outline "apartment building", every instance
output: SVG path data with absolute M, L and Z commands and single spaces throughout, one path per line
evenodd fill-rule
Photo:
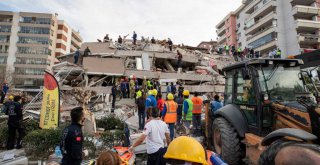
M 80 48 L 83 41 L 82 37 L 81 37 L 79 32 L 76 31 L 69 26 L 66 21 L 62 20 L 58 20 L 58 26 L 57 37 L 56 46 L 55 57 L 59 57 L 57 56 L 68 54 L 73 52 Z
M 218 45 L 236 45 L 236 16 L 234 12 L 230 12 L 222 21 L 220 21 L 216 27 L 217 36 L 217 41 Z
M 243 49 L 247 47 L 253 48 L 255 51 L 259 51 L 262 56 L 266 56 L 271 51 L 278 48 L 282 51 L 283 58 L 284 58 L 290 55 L 297 55 L 304 51 L 308 51 L 318 49 L 320 45 L 319 30 L 320 29 L 319 4 L 320 0 L 243 0 L 243 4 L 234 12 L 236 16 L 237 45 Z
M 32 91 L 42 89 L 39 87 L 43 86 L 43 75 L 45 70 L 51 71 L 51 68 L 55 61 L 55 57 L 56 51 L 61 51 L 61 49 L 56 49 L 60 46 L 57 44 L 58 28 L 58 20 L 56 14 L 38 13 L 20 12 L 0 11 L 0 71 L 2 71 L 2 77 L 0 77 L 0 81 L 6 81 L 17 89 L 28 90 Z M 66 53 L 68 51 L 67 47 L 72 47 L 66 43 Z M 72 40 L 70 39 L 70 45 Z M 70 29 L 71 33 L 72 29 Z

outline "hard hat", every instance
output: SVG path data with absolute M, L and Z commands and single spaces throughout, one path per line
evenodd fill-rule
M 167 96 L 168 101 L 169 100 L 173 100 L 174 98 L 173 94 L 171 93 L 170 92 Z
M 183 93 L 184 96 L 189 96 L 190 94 L 189 90 L 184 90 Z
M 11 94 L 9 97 L 9 100 L 13 100 L 14 98 L 13 94 L 12 96 Z
M 157 96 L 158 92 L 156 89 L 153 89 L 152 91 L 152 95 Z
M 191 137 L 184 136 L 180 136 L 172 141 L 169 145 L 167 151 L 163 157 L 167 159 L 182 160 L 195 163 L 199 163 L 203 165 L 208 165 L 204 148 L 202 146 L 198 141 Z
M 130 79 L 134 78 L 133 77 L 133 75 L 130 75 Z
M 153 90 L 149 90 L 148 93 L 148 95 L 153 95 Z

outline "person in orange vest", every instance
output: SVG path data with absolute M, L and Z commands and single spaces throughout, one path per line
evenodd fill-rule
M 178 104 L 174 101 L 174 97 L 172 93 L 169 93 L 167 96 L 167 101 L 165 103 L 162 113 L 163 118 L 164 122 L 168 124 L 169 125 L 170 137 L 172 141 L 174 137 L 174 127 L 177 120 L 177 112 Z
M 192 117 L 192 121 L 194 128 L 194 136 L 201 136 L 201 119 L 202 107 L 203 101 L 199 96 L 198 98 L 199 94 L 198 92 L 195 92 L 195 94 L 193 98 L 191 100 L 193 104 Z

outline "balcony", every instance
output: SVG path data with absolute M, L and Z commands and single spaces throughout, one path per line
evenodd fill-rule
M 223 44 L 226 40 L 226 35 L 222 35 L 224 36 L 219 37 L 218 41 L 217 39 L 218 44 Z
M 225 19 L 224 19 L 216 25 L 216 28 L 219 29 L 223 28 L 225 24 Z
M 265 44 L 260 46 L 256 48 L 255 47 L 255 51 L 260 51 L 261 53 L 262 54 L 268 52 L 268 51 L 273 49 L 276 48 L 276 40 L 275 39 L 267 43 L 265 43 Z
M 247 5 L 246 9 L 245 13 L 247 14 L 250 14 L 254 12 L 254 7 L 261 1 L 259 0 L 252 0 L 248 6 Z
M 317 1 L 315 0 L 291 0 L 291 2 L 293 5 L 297 5 L 295 4 L 300 5 L 309 6 L 313 3 Z
M 293 14 L 295 18 L 304 19 L 312 18 L 312 17 L 320 14 L 320 8 L 316 7 L 308 6 L 297 5 L 293 7 Z
M 271 12 L 275 11 L 276 3 L 276 1 L 272 0 L 270 0 L 267 2 L 261 7 L 252 13 L 245 21 L 259 18 L 264 17 L 270 13 L 273 13 Z
M 272 25 L 272 22 L 275 18 L 276 20 L 276 13 L 274 12 L 271 13 L 265 16 L 259 20 L 255 22 L 252 26 L 246 29 L 246 35 L 248 35 L 256 33 L 259 31 L 259 28 Z
M 252 35 L 247 38 L 247 42 L 250 43 L 258 39 L 271 33 L 276 31 L 275 27 L 274 26 L 270 26 L 266 28 L 265 29 L 258 32 Z
M 216 32 L 218 36 L 221 36 L 225 34 L 226 30 L 226 28 L 224 27 L 220 28 L 222 29 L 217 29 Z
M 312 32 L 320 29 L 320 22 L 315 21 L 311 20 L 309 20 L 297 19 L 296 21 L 296 25 L 297 31 L 302 32 Z
M 311 44 L 311 45 L 320 43 L 320 37 L 319 35 L 309 34 L 304 34 L 300 33 L 299 35 L 298 33 L 298 39 L 299 43 L 303 45 L 307 45 Z

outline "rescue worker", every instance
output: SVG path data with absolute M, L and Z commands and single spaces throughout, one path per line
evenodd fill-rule
M 126 98 L 127 96 L 126 91 L 127 93 L 126 88 L 126 82 L 125 84 L 124 79 L 121 79 L 120 82 L 120 86 L 121 90 L 122 98 Z
M 159 117 L 159 110 L 156 108 L 150 108 L 152 112 L 150 117 L 151 119 L 150 121 L 146 123 L 143 133 L 140 137 L 129 149 L 130 152 L 134 151 L 134 148 L 141 144 L 146 138 L 146 147 L 148 156 L 147 161 L 147 165 L 166 165 L 166 163 L 163 157 L 166 151 L 166 148 L 164 148 L 164 141 L 165 139 L 168 146 L 170 143 L 169 131 L 167 126 Z
M 130 86 L 128 78 L 126 76 L 125 81 L 126 93 L 126 95 L 127 93 L 126 98 L 130 98 Z
M 3 113 L 6 113 L 6 111 L 9 105 L 11 105 L 13 102 L 14 96 L 12 95 L 10 95 L 8 99 L 9 100 L 5 102 L 2 110 Z
M 139 126 L 139 129 L 142 130 L 143 130 L 145 123 L 145 116 L 146 112 L 145 107 L 146 98 L 145 97 L 146 95 L 139 90 L 137 93 L 137 98 L 136 102 L 138 109 Z
M 142 83 L 142 87 L 145 92 L 147 92 L 147 81 L 145 75 Z
M 177 115 L 177 124 L 179 125 L 181 121 L 182 117 L 182 109 L 184 100 L 182 95 L 179 95 L 179 96 L 175 98 L 175 102 L 178 104 Z
M 145 108 L 146 110 L 151 107 L 152 108 L 156 108 L 157 106 L 157 101 L 155 97 L 157 96 L 157 91 L 155 90 L 149 90 L 149 95 L 146 100 L 145 103 Z M 149 120 L 149 117 L 148 116 L 151 114 L 148 114 L 147 119 L 148 118 Z
M 88 151 L 86 150 L 83 151 L 83 138 L 82 127 L 85 120 L 83 109 L 82 107 L 77 107 L 73 109 L 72 110 L 70 114 L 72 122 L 72 124 L 66 128 L 64 129 L 61 140 L 60 146 L 63 156 L 61 163 L 61 165 L 80 165 L 83 157 L 88 155 Z
M 238 57 L 239 57 L 243 56 L 241 55 L 242 51 L 241 47 L 238 47 L 237 52 Z
M 157 108 L 159 109 L 160 113 L 160 118 L 162 115 L 162 110 L 163 112 L 165 102 L 163 98 L 162 99 L 162 94 L 160 93 L 158 93 L 157 98 Z
M 164 156 L 164 157 L 169 164 L 180 164 L 189 165 L 193 164 L 208 165 L 206 153 L 205 149 L 202 146 L 197 140 L 191 137 L 184 136 L 180 136 L 173 140 L 169 145 L 167 151 Z
M 230 46 L 226 45 L 225 46 L 226 55 L 229 55 L 229 47 Z
M 153 89 L 153 85 L 152 85 L 150 80 L 147 80 L 147 86 L 148 90 L 152 90 Z
M 10 150 L 14 148 L 15 144 L 14 144 L 16 137 L 16 131 L 18 131 L 19 135 L 17 141 L 16 148 L 18 149 L 22 148 L 22 139 L 25 134 L 25 132 L 23 126 L 23 112 L 21 102 L 21 96 L 16 96 L 13 98 L 13 102 L 8 102 L 6 106 L 6 109 L 5 114 L 9 116 L 8 121 L 8 134 L 7 147 L 6 145 L 7 150 Z
M 134 81 L 133 76 L 131 76 L 130 79 L 131 79 L 130 82 L 130 98 L 134 98 L 135 92 L 135 79 Z
M 165 103 L 164 108 L 162 112 L 163 119 L 166 124 L 168 124 L 170 132 L 170 137 L 172 141 L 174 137 L 174 127 L 177 120 L 177 113 L 178 105 L 175 101 L 174 103 L 174 95 L 171 93 L 170 92 L 167 96 L 167 101 Z
M 184 99 L 183 106 L 182 110 L 183 108 L 183 117 L 184 123 L 187 128 L 190 128 L 191 123 L 192 119 L 193 102 L 189 99 L 190 92 L 188 91 L 190 90 L 184 90 L 183 93 Z
M 192 121 L 194 128 L 195 132 L 194 130 L 194 135 L 197 136 L 201 136 L 201 119 L 202 107 L 203 101 L 199 96 L 198 98 L 199 94 L 200 93 L 196 92 L 195 93 L 194 97 L 191 100 L 193 104 L 192 115 Z
M 223 107 L 223 105 L 219 99 L 219 97 L 220 96 L 216 95 L 214 96 L 214 100 L 211 104 L 211 109 L 212 113 L 213 113 L 222 107 Z
M 80 49 L 79 48 L 75 51 L 74 56 L 74 64 L 77 64 L 80 56 Z
M 281 51 L 278 47 L 276 54 L 276 58 L 281 58 Z

